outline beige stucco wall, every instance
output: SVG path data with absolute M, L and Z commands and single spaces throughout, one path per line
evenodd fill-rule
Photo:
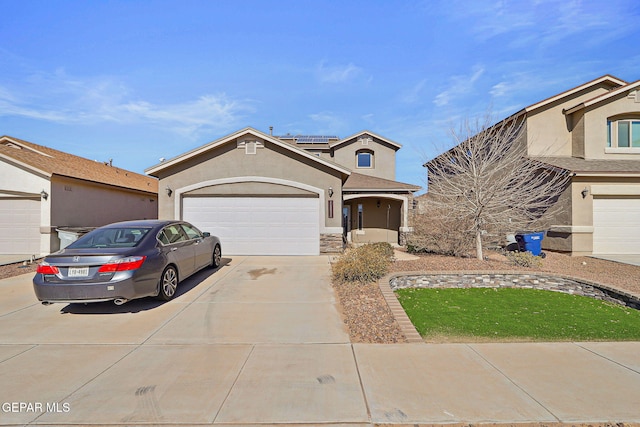
M 616 152 L 616 149 L 609 149 L 606 147 L 607 141 L 607 120 L 621 118 L 640 118 L 640 104 L 633 99 L 628 98 L 625 93 L 601 105 L 595 105 L 587 109 L 584 114 L 585 118 L 584 123 L 585 158 L 590 159 L 635 160 L 640 160 L 640 148 L 625 150 L 627 152 Z
M 208 194 L 217 194 L 218 189 L 229 195 L 232 188 L 239 194 L 252 194 L 256 195 L 273 194 L 292 194 L 309 195 L 312 191 L 294 185 L 297 183 L 316 188 L 325 194 L 323 207 L 325 220 L 324 227 L 341 227 L 341 198 L 342 174 L 334 169 L 267 141 L 262 148 L 257 148 L 256 154 L 246 154 L 244 148 L 238 148 L 234 140 L 176 165 L 158 172 L 160 180 L 159 218 L 174 218 L 176 210 L 176 203 L 180 203 L 181 189 L 187 188 L 189 193 L 202 195 L 207 194 L 207 190 L 196 188 L 201 183 L 210 183 L 204 185 L 212 191 Z M 327 204 L 330 199 L 334 201 L 334 217 L 329 219 Z M 269 179 L 292 182 L 292 186 L 281 183 L 266 186 Z M 225 180 L 225 187 L 211 186 L 210 181 Z M 242 183 L 235 184 L 227 181 L 242 178 Z M 170 197 L 166 193 L 167 186 L 175 193 Z M 331 198 L 328 193 L 330 186 L 334 193 Z M 257 177 L 255 181 L 246 180 L 247 177 Z
M 48 201 L 51 207 L 51 218 L 52 238 L 55 243 L 57 239 L 56 227 L 96 227 L 119 221 L 141 219 L 157 219 L 158 199 L 156 194 L 147 193 L 64 177 L 53 176 L 51 186 L 51 194 Z
M 584 111 L 582 110 L 573 114 L 569 119 L 573 126 L 571 130 L 572 150 L 572 157 L 585 158 L 585 149 L 584 128 L 585 120 Z
M 395 159 L 396 149 L 388 144 L 373 137 L 373 140 L 366 145 L 364 145 L 356 139 L 340 145 L 335 148 L 333 161 L 350 169 L 355 172 L 391 180 L 395 180 Z M 361 150 L 368 150 L 374 152 L 373 161 L 373 168 L 357 168 L 356 152 Z
M 528 154 L 532 156 L 572 156 L 572 143 L 570 130 L 573 126 L 569 118 L 563 114 L 563 109 L 569 109 L 587 100 L 608 92 L 610 85 L 603 83 L 560 99 L 545 106 L 527 113 L 527 130 Z

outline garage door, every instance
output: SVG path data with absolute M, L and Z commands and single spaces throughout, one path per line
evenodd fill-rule
M 640 254 L 640 198 L 594 198 L 593 203 L 594 217 L 593 254 Z
M 40 201 L 32 199 L 2 199 L 0 202 L 0 254 L 13 254 L 40 255 Z
M 183 219 L 192 223 L 201 229 L 219 237 L 223 246 L 223 253 L 233 255 L 319 255 L 319 198 L 242 197 L 190 197 L 183 199 Z

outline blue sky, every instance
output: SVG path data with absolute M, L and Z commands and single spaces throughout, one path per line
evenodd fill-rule
M 631 82 L 640 79 L 640 3 L 636 0 L 580 1 L 563 0 L 497 1 L 352 1 L 348 0 L 240 1 L 90 1 L 0 0 L 0 59 L 0 135 L 9 135 L 99 161 L 113 159 L 114 165 L 142 173 L 162 157 L 169 158 L 250 125 L 266 133 L 272 125 L 275 133 L 331 134 L 346 137 L 366 128 L 403 145 L 397 156 L 397 180 L 424 186 L 423 162 L 453 144 L 448 132 L 464 119 L 483 116 L 489 109 L 496 118 L 505 117 L 529 105 L 607 73 Z

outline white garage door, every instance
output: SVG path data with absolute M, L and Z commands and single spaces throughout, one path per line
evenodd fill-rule
M 593 198 L 593 221 L 594 225 L 593 244 L 593 254 L 640 254 L 640 198 Z
M 31 199 L 4 199 L 0 201 L 0 254 L 40 255 L 40 201 Z
M 221 239 L 224 254 L 237 255 L 319 255 L 319 198 L 235 197 L 189 197 L 183 199 L 183 219 L 192 223 L 202 230 L 217 236 Z

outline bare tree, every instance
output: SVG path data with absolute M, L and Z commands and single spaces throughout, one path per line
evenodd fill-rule
M 524 121 L 517 115 L 491 126 L 487 115 L 484 122 L 477 122 L 472 126 L 467 120 L 458 131 L 451 131 L 456 144 L 452 149 L 425 163 L 428 170 L 428 207 L 426 220 L 455 227 L 458 236 L 475 236 L 476 257 L 483 260 L 483 247 L 486 242 L 517 230 L 525 230 L 535 226 L 542 227 L 545 220 L 553 216 L 559 207 L 555 202 L 568 185 L 570 178 L 567 172 L 528 157 Z

